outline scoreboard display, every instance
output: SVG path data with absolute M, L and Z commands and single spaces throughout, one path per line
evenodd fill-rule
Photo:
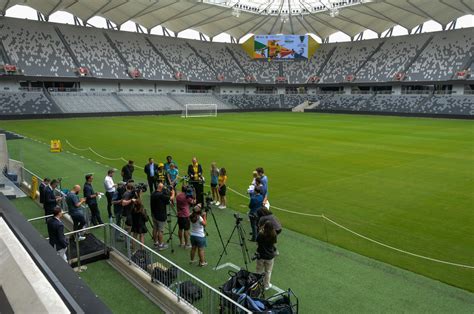
M 277 35 L 255 35 L 250 38 L 244 43 L 242 45 L 244 49 L 249 55 L 251 58 L 271 61 L 272 60 L 306 60 L 312 57 L 319 45 L 310 35 L 287 35 L 279 34 Z

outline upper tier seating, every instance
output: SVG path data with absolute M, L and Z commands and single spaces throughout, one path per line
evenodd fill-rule
M 429 37 L 429 34 L 423 34 L 410 37 L 403 36 L 387 39 L 382 46 L 362 68 L 357 74 L 357 82 L 376 82 L 393 81 L 396 73 L 404 71 L 406 67 L 412 60 L 420 50 Z
M 26 75 L 53 77 L 75 77 L 75 65 L 71 57 L 54 29 L 54 25 L 48 23 L 31 21 L 25 22 L 24 20 L 0 17 L 0 38 L 12 64 L 17 65 L 20 70 Z
M 118 95 L 120 99 L 126 103 L 133 111 L 173 111 L 182 110 L 183 106 L 170 97 L 166 95 L 160 94 L 129 94 L 119 93 Z
M 179 38 L 172 38 L 161 36 L 149 36 L 150 39 L 153 44 L 165 57 L 177 72 L 182 72 L 185 79 L 193 81 L 217 81 L 217 76 L 191 48 L 187 43 L 187 41 Z
M 269 62 L 265 60 L 252 60 L 249 56 L 243 49 L 240 45 L 234 44 L 228 44 L 228 46 L 232 51 L 235 57 L 240 64 L 244 69 L 248 75 L 255 77 L 255 78 L 258 83 L 262 83 L 271 84 L 275 83 L 275 79 L 279 74 L 279 66 L 278 62 Z
M 230 53 L 227 49 L 227 45 L 222 43 L 213 43 L 211 48 L 208 42 L 195 41 L 189 41 L 190 45 L 194 47 L 199 54 L 210 64 L 217 73 L 217 75 L 224 75 L 224 82 L 245 82 L 245 75 L 239 67 L 234 59 Z
M 127 72 L 126 66 L 122 61 L 117 53 L 109 43 L 104 35 L 104 30 L 89 27 L 85 29 L 73 26 L 65 25 L 60 27 L 61 32 L 64 36 L 68 44 L 77 58 L 81 66 L 88 67 L 93 76 L 100 78 L 117 79 L 129 79 Z
M 330 44 L 326 45 L 323 45 L 317 50 L 315 54 L 311 59 L 303 61 L 285 62 L 282 63 L 283 67 L 283 75 L 288 78 L 288 83 L 293 84 L 305 84 L 311 76 L 317 76 L 322 69 L 321 68 L 327 58 L 329 54 L 335 46 L 334 44 Z
M 116 98 L 114 94 L 108 93 L 98 93 L 94 92 L 88 93 L 64 92 L 52 92 L 51 95 L 60 108 L 67 113 L 77 113 L 110 112 L 126 112 L 131 110 L 127 107 Z
M 36 114 L 44 114 L 61 113 L 61 111 L 58 107 L 51 103 L 47 97 L 41 92 L 0 92 L 0 115 L 13 115 Z
M 447 80 L 452 79 L 456 72 L 463 69 L 473 57 L 474 51 L 473 47 L 474 43 L 474 37 L 472 28 L 468 28 L 449 32 L 445 32 L 435 33 L 433 38 L 417 59 L 411 66 L 407 74 L 409 80 L 414 81 L 426 81 Z
M 321 76 L 321 83 L 328 83 L 345 82 L 347 75 L 353 75 L 375 50 L 376 48 L 381 42 L 380 40 L 366 40 L 368 41 L 348 42 L 338 44 L 336 49 L 326 65 Z
M 153 48 L 146 39 L 145 35 L 134 33 L 114 31 L 109 31 L 108 34 L 129 64 L 131 67 L 135 67 L 140 71 L 143 78 L 153 80 L 175 80 L 175 73 L 165 62 L 161 56 Z

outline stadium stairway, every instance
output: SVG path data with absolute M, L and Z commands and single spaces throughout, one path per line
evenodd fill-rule
M 385 43 L 385 41 L 381 41 L 381 42 L 371 53 L 361 65 L 355 70 L 353 74 L 355 78 L 356 82 L 357 80 L 357 75 L 358 73 L 372 58 L 382 47 Z
M 44 86 L 42 89 L 45 96 L 49 101 L 51 103 L 51 107 L 54 109 L 53 112 L 65 113 L 64 112 L 62 109 L 56 102 L 49 92 Z
M 64 37 L 59 28 L 60 27 L 55 26 L 54 29 L 64 46 L 65 48 L 68 52 L 75 65 L 77 68 L 81 67 L 81 65 L 76 56 Z M 93 74 L 91 71 L 91 69 L 89 69 L 89 76 L 93 76 Z
M 408 73 L 408 72 L 411 67 L 422 53 L 427 47 L 433 39 L 434 37 L 435 36 L 430 36 L 423 45 L 417 52 L 415 56 L 407 63 L 401 72 L 404 73 Z
M 131 66 L 123 55 L 121 51 L 117 47 L 113 41 L 105 31 L 104 32 L 104 36 L 109 44 L 115 51 L 122 62 L 126 69 L 125 70 L 128 75 L 128 70 Z
M 231 56 L 232 56 L 233 59 L 240 69 L 244 74 L 246 76 L 250 75 L 249 74 L 240 63 L 238 60 L 238 58 L 236 58 L 232 50 L 228 47 L 226 47 L 226 48 Z
M 172 71 L 175 75 L 178 72 L 167 59 L 156 47 L 148 37 L 145 37 L 145 39 L 155 53 L 159 55 L 164 61 L 166 64 Z
M 201 56 L 195 48 L 188 42 L 186 42 L 186 45 L 190 47 L 190 48 L 198 57 L 199 58 L 203 61 L 203 63 L 207 65 L 210 70 L 214 73 L 216 81 L 217 81 L 217 77 L 218 73 L 217 72 L 205 58 Z
M 325 60 L 321 66 L 318 72 L 317 71 L 317 76 L 320 77 L 329 61 L 334 53 L 336 49 L 336 45 L 335 47 L 333 47 L 327 55 L 326 59 Z

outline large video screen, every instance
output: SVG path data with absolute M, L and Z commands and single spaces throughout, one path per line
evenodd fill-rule
M 254 59 L 308 59 L 308 35 L 254 35 Z

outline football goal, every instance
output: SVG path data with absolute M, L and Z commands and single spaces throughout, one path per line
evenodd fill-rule
M 217 115 L 217 104 L 186 104 L 184 108 L 182 113 L 182 117 L 186 118 L 197 117 L 216 117 Z

